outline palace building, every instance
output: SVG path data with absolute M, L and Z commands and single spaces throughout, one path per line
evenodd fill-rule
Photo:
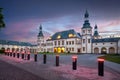
M 83 25 L 81 29 L 81 33 L 76 32 L 74 29 L 67 30 L 65 31 L 57 32 L 50 37 L 50 38 L 46 40 L 45 41 L 44 36 L 42 32 L 42 26 L 40 25 L 38 37 L 37 39 L 38 49 L 39 52 L 46 52 L 63 53 L 120 53 L 120 37 L 113 37 L 105 38 L 104 36 L 104 38 L 100 35 L 99 34 L 97 25 L 95 25 L 93 35 L 92 32 L 92 28 L 89 21 L 89 15 L 87 11 L 86 11 L 84 15 L 84 20 L 85 18 Z
M 44 52 L 61 53 L 116 53 L 120 54 L 120 35 L 114 36 L 115 35 L 111 35 L 115 37 L 101 37 L 103 36 L 99 34 L 97 25 L 96 24 L 94 28 L 90 25 L 89 18 L 89 13 L 86 11 L 84 15 L 84 21 L 83 25 L 81 29 L 81 33 L 77 32 L 73 29 L 71 29 L 63 31 L 57 32 L 55 33 L 46 40 L 42 30 L 42 25 L 40 25 L 39 30 L 39 34 L 37 36 L 37 45 L 32 45 L 31 43 L 25 42 L 12 41 L 6 40 L 0 40 L 0 50 L 18 51 L 20 51 L 20 52 L 26 49 L 26 48 L 30 50 L 32 54 L 33 53 L 40 52 Z M 92 32 L 92 29 L 94 29 L 94 32 Z

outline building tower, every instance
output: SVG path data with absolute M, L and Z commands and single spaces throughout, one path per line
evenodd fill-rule
M 94 39 L 98 39 L 99 37 L 98 29 L 97 25 L 95 25 L 94 30 L 94 36 L 93 34 Z
M 91 53 L 92 49 L 91 51 L 92 47 L 91 49 L 92 42 L 91 44 L 92 40 L 92 27 L 90 26 L 89 19 L 89 14 L 87 10 L 86 11 L 84 15 L 84 20 L 85 18 L 83 26 L 81 29 L 82 31 L 81 30 L 82 34 L 82 53 Z
M 41 52 L 43 50 L 42 47 L 44 43 L 44 36 L 42 30 L 42 25 L 40 25 L 39 29 L 39 33 L 37 37 L 39 39 L 37 39 L 38 51 Z

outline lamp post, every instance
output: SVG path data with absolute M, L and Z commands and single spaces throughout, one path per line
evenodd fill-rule
M 77 57 L 78 56 L 74 55 L 72 57 L 72 66 L 73 70 L 76 70 L 77 68 Z
M 98 58 L 98 75 L 100 76 L 104 76 L 104 59 L 100 58 Z
M 45 53 L 43 55 L 43 63 L 46 64 L 46 59 L 47 57 Z

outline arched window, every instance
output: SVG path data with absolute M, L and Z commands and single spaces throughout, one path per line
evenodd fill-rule
M 106 54 L 107 52 L 107 50 L 104 46 L 101 50 L 101 53 Z
M 97 48 L 94 48 L 94 53 L 99 53 L 99 48 L 95 47 Z
M 109 53 L 115 53 L 115 48 L 114 47 L 110 47 L 109 49 Z

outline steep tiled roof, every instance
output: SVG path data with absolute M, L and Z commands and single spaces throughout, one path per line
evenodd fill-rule
M 20 42 L 16 41 L 4 40 L 0 40 L 0 44 L 7 45 L 14 45 L 27 46 L 31 46 L 33 45 L 27 42 Z
M 59 35 L 62 37 L 59 39 L 63 39 L 74 38 L 81 38 L 81 37 L 80 33 L 75 32 L 73 29 L 68 30 L 59 32 L 57 32 L 54 34 L 53 35 L 51 38 L 51 40 L 56 40 Z M 75 35 L 73 37 L 69 37 L 69 34 Z
M 119 39 L 120 41 L 120 38 L 104 38 L 102 39 L 92 39 L 92 43 L 96 43 L 105 42 L 118 42 Z

